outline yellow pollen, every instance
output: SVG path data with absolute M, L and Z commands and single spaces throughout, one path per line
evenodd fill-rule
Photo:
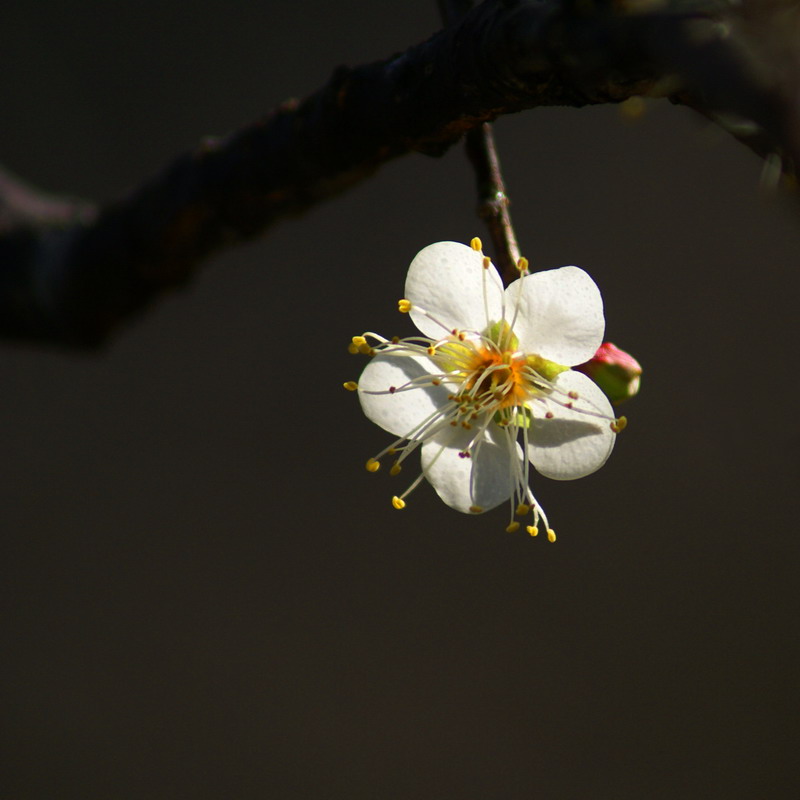
M 532 390 L 526 371 L 526 361 L 507 352 L 499 352 L 493 349 L 479 347 L 472 350 L 465 371 L 466 380 L 462 391 L 470 393 L 470 400 L 476 408 L 490 406 L 497 410 L 525 405 L 529 398 Z
M 626 428 L 627 424 L 627 419 L 625 416 L 621 416 L 613 421 L 610 425 L 611 430 L 615 433 L 619 433 Z
M 477 252 L 482 252 L 482 243 L 481 238 L 475 237 L 471 240 L 470 245 L 473 250 Z
M 571 391 L 567 393 L 569 397 L 574 400 L 576 400 L 580 397 L 576 391 Z
M 367 344 L 366 338 L 362 336 L 353 336 L 351 341 L 353 345 L 354 345 L 358 348 L 360 348 Z
M 351 354 L 356 354 L 360 351 L 359 350 L 358 346 L 357 346 L 351 342 L 348 346 L 348 352 Z
M 484 256 L 483 261 L 483 267 L 484 269 L 488 269 L 490 267 L 491 263 L 491 259 L 488 257 Z
M 547 535 L 548 541 L 552 543 L 556 541 L 556 534 L 554 530 L 548 527 L 547 531 Z
M 477 505 L 473 505 L 469 507 L 469 511 L 472 513 L 477 514 L 482 513 L 484 510 L 481 506 Z
M 525 257 L 521 257 L 517 262 L 517 266 L 520 272 L 524 272 L 528 271 L 529 262 Z
M 512 521 L 506 528 L 507 533 L 514 533 L 518 531 L 520 527 L 520 523 L 516 521 Z
M 539 532 L 537 527 L 533 525 L 530 525 L 526 527 L 527 532 L 533 537 L 537 536 Z
M 393 464 L 390 470 L 390 474 L 391 476 L 395 476 L 400 473 L 402 468 L 400 464 L 398 463 L 394 463 L 396 464 Z
M 398 308 L 399 312 L 404 313 L 409 313 L 412 307 L 411 301 L 404 299 L 400 299 L 398 302 Z
M 354 381 L 347 381 L 343 383 L 343 388 L 349 391 L 353 392 L 357 390 L 358 384 Z
M 530 506 L 524 503 L 520 502 L 516 510 L 516 514 L 519 516 L 523 516 L 527 515 L 530 511 Z
M 392 504 L 395 509 L 400 510 L 404 509 L 407 506 L 404 500 L 397 496 L 393 496 L 392 499 Z
M 378 471 L 380 468 L 380 462 L 373 458 L 369 458 L 366 463 L 365 466 L 368 471 L 373 473 Z
M 427 353 L 431 356 L 433 356 L 435 353 L 436 352 L 435 347 L 431 346 L 430 345 L 427 349 Z

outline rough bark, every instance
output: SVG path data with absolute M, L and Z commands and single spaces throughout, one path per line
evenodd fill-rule
M 720 124 L 790 176 L 800 159 L 800 134 L 796 99 L 799 69 L 796 44 L 790 51 L 796 71 L 770 70 L 770 48 L 763 44 L 763 14 L 753 22 L 752 3 L 742 9 L 722 0 L 598 2 L 575 0 L 489 0 L 422 44 L 377 63 L 336 70 L 326 85 L 301 102 L 286 102 L 259 121 L 221 139 L 207 139 L 129 195 L 98 210 L 89 202 L 49 198 L 0 173 L 0 335 L 82 347 L 102 344 L 120 322 L 143 308 L 163 291 L 187 281 L 205 259 L 222 248 L 260 234 L 280 217 L 299 213 L 367 178 L 386 161 L 414 151 L 434 156 L 442 154 L 466 132 L 498 116 L 539 106 L 615 103 L 639 94 L 687 104 Z M 797 2 L 776 2 L 766 6 L 797 23 Z

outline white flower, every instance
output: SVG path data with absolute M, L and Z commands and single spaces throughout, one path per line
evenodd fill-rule
M 575 479 L 596 471 L 607 459 L 625 419 L 616 420 L 605 394 L 586 376 L 568 368 L 590 360 L 602 342 L 604 323 L 601 294 L 591 277 L 574 265 L 529 275 L 524 258 L 520 262 L 521 277 L 504 290 L 499 275 L 475 238 L 471 247 L 453 242 L 440 242 L 424 248 L 411 263 L 406 282 L 406 298 L 399 303 L 400 310 L 408 313 L 422 335 L 390 340 L 371 332 L 353 338 L 350 350 L 373 356 L 357 384 L 348 381 L 346 388 L 357 390 L 366 417 L 399 438 L 381 453 L 367 461 L 367 470 L 375 472 L 385 456 L 392 456 L 391 474 L 397 476 L 411 452 L 421 448 L 422 472 L 406 490 L 392 498 L 395 508 L 404 509 L 406 496 L 425 478 L 447 505 L 465 513 L 481 513 L 509 500 L 511 513 L 510 532 L 521 527 L 513 515 L 534 514 L 528 532 L 536 536 L 541 516 L 551 542 L 556 537 L 528 484 L 530 462 L 544 476 L 562 480 Z

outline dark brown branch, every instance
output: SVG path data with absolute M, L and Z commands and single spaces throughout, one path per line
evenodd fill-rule
M 771 86 L 740 52 L 739 39 L 713 26 L 728 13 L 729 3 L 716 0 L 674 0 L 631 13 L 624 2 L 590 2 L 575 0 L 488 0 L 457 23 L 402 54 L 377 63 L 336 71 L 327 85 L 301 103 L 285 103 L 265 119 L 224 139 L 206 141 L 132 194 L 94 214 L 89 205 L 49 200 L 39 204 L 30 192 L 24 202 L 13 187 L 0 204 L 0 335 L 83 346 L 98 344 L 125 318 L 143 308 L 163 291 L 187 281 L 205 258 L 227 246 L 257 235 L 282 216 L 296 214 L 368 177 L 384 162 L 412 151 L 438 156 L 466 132 L 500 115 L 543 105 L 581 105 L 621 101 L 633 95 L 670 96 L 720 120 L 727 114 L 757 122 L 758 136 L 731 130 L 762 154 L 778 152 L 787 171 L 800 160 L 797 128 L 783 123 L 783 89 Z

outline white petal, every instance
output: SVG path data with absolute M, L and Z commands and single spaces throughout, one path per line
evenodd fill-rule
M 579 394 L 578 400 L 573 401 L 574 409 L 567 409 L 550 402 L 545 405 L 541 403 L 532 403 L 534 420 L 528 432 L 529 436 L 528 457 L 539 473 L 556 480 L 569 480 L 585 476 L 597 470 L 605 463 L 613 448 L 616 436 L 609 427 L 614 415 L 610 404 L 603 392 L 586 375 L 568 370 L 557 377 L 556 386 L 565 392 L 574 391 Z M 582 409 L 606 415 L 609 419 L 594 417 L 580 411 Z M 555 415 L 551 420 L 543 418 L 548 409 Z
M 477 506 L 486 511 L 509 499 L 515 487 L 514 478 L 521 468 L 522 450 L 516 442 L 512 442 L 501 432 L 494 437 L 488 430 L 480 446 L 472 448 L 471 458 L 462 458 L 459 454 L 469 443 L 475 432 L 458 428 L 453 428 L 423 444 L 421 457 L 423 472 L 440 497 L 448 506 L 468 514 L 471 507 Z
M 412 304 L 410 315 L 414 323 L 423 334 L 435 339 L 441 338 L 454 329 L 482 332 L 490 323 L 498 321 L 502 316 L 503 290 L 500 278 L 494 266 L 483 269 L 483 256 L 466 245 L 454 242 L 440 242 L 430 245 L 419 252 L 410 265 L 405 286 L 405 296 Z M 428 312 L 428 317 L 414 306 Z
M 428 386 L 400 391 L 390 394 L 370 394 L 370 392 L 388 392 L 391 386 L 399 389 L 411 380 L 433 373 L 437 369 L 428 358 L 411 355 L 397 355 L 379 353 L 367 364 L 358 382 L 358 394 L 364 413 L 370 420 L 394 435 L 405 437 L 429 416 L 447 404 L 451 390 L 443 386 Z
M 519 306 L 514 327 L 522 351 L 536 354 L 562 365 L 573 366 L 591 359 L 602 342 L 604 323 L 602 299 L 598 287 L 587 273 L 575 266 L 567 266 L 558 269 L 530 274 L 512 283 L 506 291 L 507 315 L 513 316 L 518 294 Z

